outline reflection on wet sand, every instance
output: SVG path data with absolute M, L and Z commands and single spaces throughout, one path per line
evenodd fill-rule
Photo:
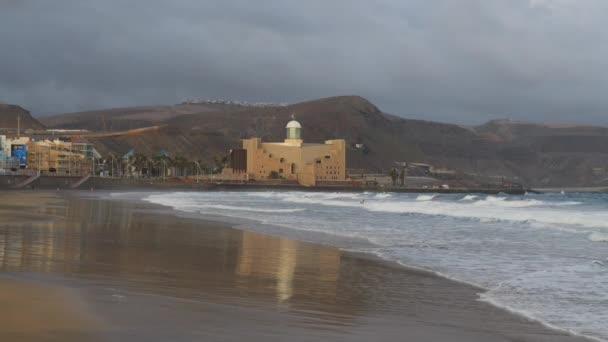
M 11 203 L 0 208 L 0 289 L 12 294 L 0 299 L 10 301 L 12 309 L 32 305 L 27 298 L 39 298 L 45 314 L 55 316 L 63 330 L 59 335 L 39 320 L 6 321 L 0 328 L 0 341 L 35 341 L 53 335 L 61 341 L 81 341 L 86 334 L 112 341 L 190 341 L 194 340 L 251 341 L 390 341 L 402 339 L 436 341 L 579 341 L 573 337 L 546 329 L 538 324 L 513 316 L 476 300 L 478 290 L 424 273 L 407 271 L 384 263 L 341 252 L 337 249 L 229 228 L 224 225 L 178 216 L 157 206 L 136 202 L 114 201 L 48 193 L 0 192 L 0 203 Z M 26 284 L 37 284 L 29 292 L 17 291 L 14 283 Z M 51 297 L 39 295 L 57 288 L 67 291 Z M 76 322 L 77 327 L 66 328 L 64 322 Z M 27 317 L 27 310 L 21 312 L 22 317 Z
M 130 291 L 182 298 L 247 305 L 272 301 L 284 309 L 289 307 L 296 312 L 316 313 L 325 319 L 327 314 L 338 320 L 348 319 L 363 308 L 343 310 L 341 306 L 331 307 L 336 300 L 340 270 L 341 253 L 337 250 L 275 237 L 226 228 L 217 224 L 155 213 L 148 207 L 112 201 L 94 201 L 68 197 L 54 200 L 54 205 L 44 208 L 35 206 L 39 212 L 61 218 L 50 221 L 35 222 L 27 221 L 12 223 L 10 227 L 0 226 L 0 269 L 5 272 L 37 272 L 91 281 L 98 285 L 124 288 Z
M 241 276 L 255 277 L 274 280 L 276 284 L 276 298 L 281 302 L 289 300 L 294 294 L 294 286 L 301 284 L 302 279 L 298 279 L 298 283 L 293 281 L 296 274 L 301 278 L 309 277 L 305 284 L 316 283 L 318 299 L 331 302 L 336 295 L 336 288 L 339 275 L 341 255 L 339 251 L 332 249 L 317 249 L 306 246 L 308 248 L 301 248 L 302 244 L 285 238 L 279 238 L 247 232 L 243 232 L 239 258 L 237 269 L 237 274 Z

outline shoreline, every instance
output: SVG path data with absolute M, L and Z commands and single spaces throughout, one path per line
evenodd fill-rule
M 353 256 L 353 257 L 383 264 L 385 267 L 411 273 L 441 278 L 459 285 L 473 288 L 480 292 L 477 295 L 477 300 L 516 316 L 536 323 L 548 329 L 566 334 L 574 337 L 581 338 L 585 341 L 604 342 L 604 340 L 580 334 L 551 324 L 530 316 L 524 312 L 519 311 L 500 304 L 491 299 L 484 298 L 484 294 L 489 290 L 481 285 L 471 282 L 449 276 L 440 272 L 383 258 L 371 252 L 356 251 L 350 250 L 318 240 L 299 240 L 295 240 L 307 243 L 318 244 L 332 248 L 338 248 L 344 253 Z M 168 211 L 167 214 L 172 215 L 199 220 L 211 223 L 228 225 L 232 229 L 243 230 L 238 226 L 226 221 L 205 217 L 205 214 L 197 214 L 180 211 L 171 207 L 146 201 L 143 197 L 138 200 L 144 203 L 162 208 Z M 238 221 L 247 221 L 254 224 L 280 229 L 284 227 L 258 222 L 253 220 L 238 218 Z M 292 236 L 255 231 L 253 231 L 257 234 L 293 239 Z M 234 217 L 218 215 L 223 218 L 230 219 L 235 219 Z M 116 200 L 123 201 L 124 199 L 115 198 L 109 200 Z M 300 231 L 296 229 L 287 228 L 294 231 Z M 313 234 L 325 234 L 315 232 Z
M 168 239 L 165 245 L 182 237 L 173 235 L 180 232 L 202 236 L 196 239 L 207 246 L 215 246 L 215 236 L 236 237 L 242 247 L 238 247 L 236 271 L 240 278 L 235 284 L 246 280 L 247 287 L 231 289 L 233 273 L 218 273 L 217 264 L 209 264 L 212 277 L 228 278 L 223 295 L 233 299 L 232 292 L 257 290 L 245 297 L 249 301 L 254 293 L 266 294 L 268 285 L 258 288 L 257 282 L 276 278 L 277 283 L 270 288 L 277 298 L 262 296 L 267 303 L 256 309 L 263 317 L 298 322 L 300 315 L 294 308 L 301 306 L 307 312 L 312 309 L 331 312 L 338 317 L 354 310 L 355 330 L 362 334 L 362 339 L 379 335 L 386 340 L 393 340 L 407 331 L 420 339 L 431 338 L 435 341 L 467 341 L 474 339 L 489 341 L 591 341 L 567 331 L 555 329 L 480 300 L 479 295 L 481 288 L 444 277 L 430 270 L 420 269 L 383 259 L 373 254 L 340 250 L 334 247 L 272 235 L 245 231 L 226 222 L 212 220 L 202 215 L 192 215 L 167 207 L 142 201 L 136 203 L 124 198 L 98 198 L 104 193 L 66 192 L 59 195 L 46 193 L 51 198 L 55 196 L 68 202 L 67 209 L 77 203 L 69 214 L 87 221 L 93 219 L 100 220 L 99 215 L 107 210 L 117 214 L 116 221 L 129 212 L 129 224 L 138 224 L 144 231 L 135 230 L 130 240 L 138 236 L 147 240 L 145 232 L 153 223 L 159 226 L 153 230 Z M 151 267 L 158 261 L 158 274 L 165 279 L 162 272 L 176 272 L 170 268 L 161 267 L 165 262 L 156 257 L 157 249 L 150 249 L 148 258 Z M 287 316 L 274 316 L 271 303 L 275 301 L 279 308 L 290 302 Z M 343 340 L 341 328 L 336 331 L 323 332 L 327 340 Z M 297 325 L 293 328 L 280 328 L 290 333 L 319 332 Z M 18 197 L 36 197 L 45 192 L 15 192 Z M 192 261 L 188 258 L 167 254 L 180 264 Z M 234 303 L 240 312 L 255 302 L 246 306 L 238 301 Z M 248 318 L 240 317 L 236 324 L 249 324 Z M 219 290 L 214 286 L 203 288 L 211 294 Z M 193 253 L 210 252 L 185 246 Z M 139 277 L 156 277 L 156 273 L 142 273 Z M 230 237 L 223 248 L 233 249 Z M 326 318 L 322 315 L 314 318 L 321 324 Z M 319 255 L 324 255 L 323 264 L 316 261 Z M 135 254 L 124 262 L 133 263 Z M 216 258 L 214 253 L 209 254 L 211 263 Z M 167 224 L 174 225 L 173 229 L 162 228 Z M 182 247 L 174 252 L 184 253 Z M 305 274 L 315 275 L 310 280 Z M 136 296 L 129 292 L 125 297 Z M 74 218 L 66 217 L 67 223 Z M 202 302 L 216 303 L 207 299 Z M 243 339 L 244 334 L 234 340 Z M 200 277 L 194 273 L 190 277 Z

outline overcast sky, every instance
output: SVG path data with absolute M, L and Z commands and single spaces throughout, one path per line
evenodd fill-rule
M 0 0 L 0 101 L 19 104 L 39 115 L 120 106 L 178 103 L 187 98 L 226 98 L 253 101 L 295 102 L 329 96 L 357 94 L 365 97 L 387 112 L 406 117 L 462 123 L 478 123 L 497 118 L 608 124 L 608 0 L 219 0 L 215 1 L 195 0 Z

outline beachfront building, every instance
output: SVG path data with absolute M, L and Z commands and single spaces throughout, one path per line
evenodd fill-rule
M 87 159 L 92 160 L 96 158 L 101 158 L 101 155 L 94 150 L 93 144 L 82 138 L 76 137 L 72 137 L 71 142 L 72 150 L 76 153 L 84 155 Z
M 27 163 L 28 169 L 37 171 L 42 174 L 63 175 L 83 176 L 92 173 L 94 160 L 88 156 L 86 147 L 82 148 L 80 145 L 76 146 L 70 141 L 62 141 L 58 139 L 54 140 L 32 141 L 27 144 Z M 80 142 L 81 145 L 85 143 Z
M 323 143 L 305 143 L 302 138 L 302 127 L 298 121 L 292 120 L 286 125 L 286 139 L 282 142 L 262 142 L 261 138 L 244 139 L 242 149 L 232 150 L 230 158 L 230 168 L 223 170 L 227 176 L 244 175 L 247 180 L 257 180 L 280 179 L 296 181 L 305 186 L 314 186 L 321 182 L 338 182 L 346 180 L 346 144 L 344 139 L 328 140 Z
M 0 134 L 0 173 L 4 173 L 10 171 L 16 171 L 20 167 L 18 158 L 11 156 L 10 150 L 10 146 L 7 141 L 6 136 Z
M 27 143 L 31 140 L 27 137 L 19 137 L 11 138 L 4 135 L 0 135 L 0 169 L 9 170 L 14 170 L 20 168 L 24 168 L 26 164 Z

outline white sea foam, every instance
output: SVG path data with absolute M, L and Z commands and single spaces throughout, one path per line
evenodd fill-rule
M 507 200 L 507 197 L 489 196 L 487 196 L 484 201 L 487 202 L 502 202 Z
M 270 198 L 275 198 L 279 196 L 279 193 L 273 192 L 255 192 L 253 193 L 249 193 L 249 196 L 255 197 Z
M 437 195 L 419 195 L 414 200 L 410 197 L 402 199 L 380 198 L 363 194 L 315 193 L 274 193 L 269 196 L 290 203 L 342 207 L 361 207 L 369 211 L 402 214 L 419 214 L 437 216 L 445 216 L 468 219 L 476 219 L 482 222 L 514 221 L 551 229 L 564 229 L 571 231 L 577 226 L 585 228 L 608 228 L 608 213 L 602 212 L 584 212 L 577 210 L 569 211 L 561 208 L 580 205 L 580 202 L 573 201 L 563 202 L 550 202 L 534 199 L 521 199 L 496 196 L 490 196 L 473 202 L 467 201 L 437 201 Z M 265 197 L 269 195 L 253 194 L 257 197 Z M 362 199 L 366 199 L 364 205 L 360 204 Z M 559 225 L 569 225 L 564 228 Z M 579 229 L 580 233 L 587 231 Z M 529 208 L 529 210 L 519 210 Z
M 241 207 L 225 205 L 201 205 L 200 208 L 219 209 L 223 210 L 236 211 L 248 211 L 252 212 L 271 213 L 291 213 L 300 212 L 306 210 L 302 208 L 286 209 L 270 209 L 258 208 L 242 206 Z
M 607 274 L 606 268 L 599 264 L 592 262 L 588 264 L 579 264 L 568 266 L 562 266 L 558 265 L 537 271 L 520 274 L 504 281 L 480 296 L 483 300 L 516 313 L 538 320 L 551 327 L 600 340 L 608 335 L 608 314 L 603 303 L 608 288 L 608 284 L 600 280 Z M 562 310 L 568 310 L 570 314 L 564 316 Z M 563 307 L 569 305 L 568 309 Z
M 524 309 L 515 309 L 499 300 L 494 298 L 486 293 L 482 293 L 480 296 L 480 301 L 485 302 L 509 312 L 516 315 L 522 316 L 537 322 L 548 328 L 552 329 L 576 336 L 583 337 L 587 339 L 599 342 L 606 342 L 606 340 L 602 338 L 596 337 L 592 335 L 587 335 L 580 333 L 574 329 L 570 329 L 564 328 L 558 325 L 552 324 L 548 322 L 536 317 L 534 313 Z
M 439 195 L 435 194 L 432 194 L 434 195 L 420 195 L 415 199 L 418 201 L 431 201 Z
M 489 196 L 485 199 L 474 202 L 474 205 L 480 206 L 509 207 L 516 208 L 527 207 L 542 206 L 547 204 L 547 202 L 532 199 L 518 200 L 513 200 L 502 197 Z
M 290 208 L 286 209 L 253 207 L 247 206 L 238 206 L 215 204 L 200 203 L 194 200 L 169 198 L 163 195 L 152 195 L 144 199 L 150 202 L 175 208 L 176 209 L 183 210 L 191 212 L 203 209 L 214 209 L 230 211 L 242 211 L 266 213 L 295 213 L 307 210 L 304 208 Z
M 604 242 L 608 243 L 608 233 L 596 232 L 592 232 L 588 237 L 589 240 L 595 242 Z
M 475 195 L 467 195 L 460 200 L 462 201 L 472 201 L 478 199 L 479 197 Z
M 599 227 L 608 228 L 608 212 L 582 212 L 578 210 L 568 211 L 564 209 L 555 210 L 548 202 L 533 199 L 519 200 L 509 200 L 503 197 L 488 196 L 488 198 L 471 203 L 456 201 L 432 201 L 435 197 L 428 195 L 419 195 L 416 200 L 382 201 L 367 200 L 364 207 L 368 211 L 407 214 L 406 213 L 479 219 L 485 222 L 498 220 L 524 222 L 536 222 L 559 225 L 560 224 L 575 225 L 583 227 Z M 338 198 L 327 196 L 304 196 L 300 194 L 284 195 L 281 199 L 285 202 L 343 207 L 361 207 L 359 198 L 348 197 Z M 529 206 L 530 210 L 518 210 Z M 556 205 L 560 207 L 566 206 Z

